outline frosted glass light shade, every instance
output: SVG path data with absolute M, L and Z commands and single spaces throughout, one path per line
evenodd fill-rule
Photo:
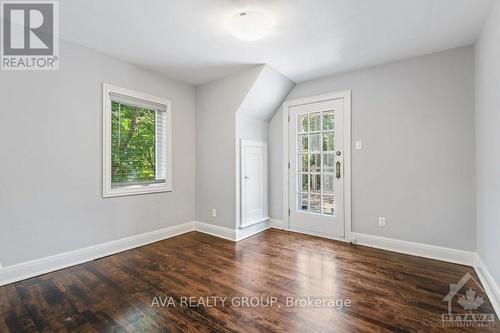
M 229 22 L 229 28 L 232 34 L 237 38 L 244 41 L 255 41 L 264 37 L 269 30 L 271 25 L 270 21 L 262 14 L 257 12 L 249 11 L 245 12 L 239 13 L 231 18 Z

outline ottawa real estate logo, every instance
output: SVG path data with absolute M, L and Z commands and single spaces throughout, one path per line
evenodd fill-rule
M 44 2 L 3 1 L 0 6 L 1 10 L 2 26 L 1 38 L 0 69 L 5 70 L 58 70 L 59 62 L 58 54 L 59 50 L 58 27 L 58 2 L 53 1 Z
M 494 325 L 495 321 L 495 314 L 488 311 L 482 311 L 486 303 L 485 299 L 486 293 L 479 282 L 469 273 L 466 273 L 459 282 L 450 284 L 450 292 L 444 297 L 443 301 L 448 303 L 448 313 L 442 314 L 441 325 L 447 327 L 489 327 Z

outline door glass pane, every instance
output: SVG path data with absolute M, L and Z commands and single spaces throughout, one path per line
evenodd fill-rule
M 317 113 L 311 113 L 310 116 L 310 122 L 309 120 L 310 130 L 312 132 L 319 132 L 321 129 L 321 115 L 318 111 Z
M 334 190 L 334 176 L 332 175 L 323 175 L 323 193 L 328 193 L 333 194 Z
M 328 172 L 332 173 L 335 171 L 334 164 L 335 155 L 330 153 L 327 153 L 323 154 L 323 163 L 322 168 L 323 166 L 323 172 Z
M 321 175 L 319 174 L 311 174 L 310 177 L 310 191 L 313 192 L 321 192 Z
M 323 151 L 334 151 L 334 134 L 333 132 L 329 132 L 327 133 L 323 133 Z
M 301 172 L 307 172 L 308 170 L 308 155 L 306 154 L 301 154 L 299 155 L 298 156 L 298 162 L 297 160 L 298 166 L 298 171 Z
M 297 210 L 300 211 L 308 211 L 308 194 L 306 193 L 298 193 L 298 197 Z
M 333 215 L 334 213 L 334 196 L 330 195 L 323 195 L 322 206 L 322 214 L 329 215 Z
M 334 110 L 329 111 L 319 112 L 297 115 L 297 156 L 296 168 L 297 174 L 297 211 L 321 214 L 329 216 L 334 216 L 335 164 L 335 147 L 334 140 L 335 118 Z
M 297 142 L 297 151 L 300 152 L 307 152 L 308 148 L 308 136 L 307 134 L 305 135 L 298 135 Z
M 334 112 L 332 111 L 326 111 L 328 112 L 323 112 L 323 130 L 327 131 L 330 130 L 334 130 Z
M 312 152 L 320 152 L 321 150 L 321 134 L 317 133 L 319 134 L 311 134 L 310 136 L 310 140 L 309 151 Z
M 307 133 L 308 131 L 308 114 L 303 114 L 301 115 L 297 115 L 297 133 Z
M 308 174 L 298 174 L 298 178 L 297 189 L 298 191 L 307 192 L 308 190 Z
M 321 160 L 321 154 L 310 154 L 310 172 L 320 172 L 321 170 L 321 164 L 320 166 Z
M 311 194 L 310 197 L 310 212 L 313 213 L 321 213 L 321 195 Z

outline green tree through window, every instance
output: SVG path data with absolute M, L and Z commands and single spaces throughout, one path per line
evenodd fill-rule
M 155 173 L 156 167 L 156 123 L 156 111 L 123 104 L 112 101 L 112 187 L 156 182 L 156 177 Z

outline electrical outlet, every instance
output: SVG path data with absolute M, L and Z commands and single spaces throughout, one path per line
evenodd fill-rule
M 386 225 L 386 218 L 384 217 L 379 217 L 379 219 L 378 223 L 380 227 L 385 227 Z
M 362 150 L 362 141 L 356 141 L 355 144 L 355 149 L 358 150 Z
M 214 207 L 212 210 L 212 217 L 214 217 L 214 219 L 217 215 L 217 211 Z

